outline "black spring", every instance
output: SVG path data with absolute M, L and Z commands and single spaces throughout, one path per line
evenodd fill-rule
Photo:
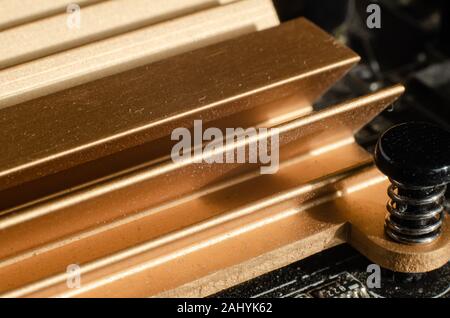
M 396 241 L 408 244 L 415 244 L 428 243 L 433 241 L 440 235 L 442 222 L 445 216 L 444 209 L 444 205 L 446 185 L 431 186 L 427 187 L 408 186 L 391 179 L 390 178 L 391 184 L 388 189 L 388 194 L 391 200 L 387 204 L 387 209 L 389 213 L 386 218 L 385 226 L 386 234 Z

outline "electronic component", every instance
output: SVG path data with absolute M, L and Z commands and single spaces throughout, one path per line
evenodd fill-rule
M 375 272 L 371 270 L 372 262 L 347 245 L 341 245 L 322 252 L 279 269 L 268 273 L 211 296 L 220 298 L 237 297 L 267 298 L 272 297 L 287 297 L 306 298 L 325 297 L 329 296 L 343 298 L 363 297 L 380 298 L 404 297 L 425 298 L 435 297 L 450 298 L 450 263 L 436 270 L 422 274 L 406 274 L 389 271 L 381 268 L 380 274 L 381 276 L 379 288 L 370 285 Z
M 408 244 L 429 243 L 437 239 L 441 232 L 441 227 L 445 216 L 443 203 L 447 185 L 450 180 L 450 134 L 443 129 L 427 123 L 411 122 L 398 125 L 391 128 L 380 137 L 375 150 L 375 161 L 378 168 L 390 178 L 391 184 L 388 189 L 390 200 L 387 206 L 389 213 L 386 219 L 386 233 L 395 241 Z

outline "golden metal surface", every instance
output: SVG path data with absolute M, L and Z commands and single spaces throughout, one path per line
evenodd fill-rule
M 140 296 L 139 287 L 148 295 L 167 289 L 162 278 L 152 284 L 152 290 L 145 286 L 138 287 L 128 268 L 134 263 L 132 273 L 153 271 L 156 264 L 164 265 L 180 253 L 191 259 L 191 244 L 210 250 L 223 240 L 234 239 L 228 233 L 230 224 L 234 224 L 237 240 L 242 243 L 242 236 L 255 230 L 249 221 L 270 225 L 284 216 L 293 217 L 291 209 L 306 208 L 312 199 L 323 200 L 322 195 L 330 193 L 330 185 L 370 164 L 370 156 L 354 143 L 352 135 L 362 124 L 392 102 L 403 90 L 400 85 L 354 101 L 345 103 L 318 113 L 312 113 L 279 125 L 282 162 L 280 171 L 275 175 L 260 175 L 251 171 L 245 174 L 241 170 L 233 179 L 228 175 L 224 178 L 224 169 L 237 169 L 232 165 L 202 165 L 178 166 L 172 162 L 143 168 L 105 183 L 30 207 L 1 220 L 1 240 L 9 247 L 2 250 L 1 275 L 9 278 L 4 281 L 7 290 L 35 281 L 37 277 L 50 277 L 6 295 L 15 296 L 47 296 L 65 289 L 65 267 L 72 262 L 82 263 L 83 275 L 85 289 L 69 292 L 86 296 L 125 296 L 109 284 L 116 284 L 118 278 L 123 283 L 128 276 L 135 288 L 127 290 L 135 296 Z M 309 246 L 302 254 L 306 256 L 339 242 L 332 234 L 341 231 L 339 226 L 326 227 L 326 223 L 334 223 L 332 215 L 328 221 L 312 223 L 301 221 L 302 231 L 297 228 L 290 233 L 303 237 Z M 234 260 L 247 260 L 259 254 L 245 243 L 238 254 L 234 249 L 235 259 L 227 255 L 227 263 L 221 263 L 222 268 Z M 190 281 L 209 272 L 192 272 L 185 266 L 182 277 L 167 280 L 174 284 L 181 284 L 189 277 Z M 266 252 L 292 241 L 289 235 L 274 236 L 274 246 L 261 242 Z M 312 240 L 317 234 L 324 239 L 312 245 Z M 29 236 L 33 238 L 34 247 L 29 250 Z M 52 259 L 51 263 L 43 266 L 45 259 Z M 207 232 L 214 236 L 201 239 Z M 171 264 L 168 272 L 177 272 Z M 195 257 L 197 265 L 204 259 Z M 214 266 L 207 261 L 202 267 Z M 177 258 L 177 263 L 182 263 L 181 258 Z M 94 293 L 89 292 L 96 285 Z M 53 231 L 43 231 L 50 227 Z M 91 284 L 86 283 L 93 277 Z
M 0 69 L 26 62 L 40 57 L 105 38 L 111 36 L 133 30 L 148 25 L 153 24 L 204 9 L 230 2 L 235 0 L 191 0 L 187 1 L 171 0 L 116 0 L 100 2 L 81 9 L 81 21 L 80 28 L 69 29 L 67 25 L 67 14 L 65 10 L 60 14 L 52 16 L 4 30 L 0 34 Z
M 0 110 L 1 142 L 4 151 L 0 161 L 0 190 L 27 181 L 55 173 L 92 160 L 146 143 L 157 154 L 147 153 L 146 160 L 156 158 L 162 153 L 166 154 L 171 145 L 155 144 L 157 140 L 166 136 L 176 127 L 191 126 L 194 119 L 202 119 L 204 123 L 225 127 L 213 121 L 247 111 L 237 124 L 252 120 L 268 119 L 279 113 L 310 104 L 359 59 L 352 51 L 339 44 L 328 35 L 306 20 L 299 19 L 274 28 L 247 35 L 180 55 L 27 102 Z M 286 103 L 279 109 L 272 107 L 273 112 L 264 112 L 264 105 L 287 98 L 296 99 L 296 103 Z
M 218 264 L 226 257 L 232 258 L 237 254 L 250 252 L 259 248 L 265 251 L 253 258 L 242 257 L 239 262 L 225 269 L 216 267 L 206 276 L 199 275 L 199 280 L 190 280 L 187 276 L 183 277 L 185 284 L 178 281 L 173 284 L 167 284 L 165 291 L 156 294 L 157 297 L 203 297 L 283 266 L 335 245 L 347 242 L 378 265 L 395 271 L 410 272 L 423 272 L 438 268 L 448 262 L 450 251 L 450 223 L 447 217 L 442 235 L 435 243 L 418 248 L 393 242 L 384 235 L 383 225 L 386 212 L 385 203 L 388 198 L 386 193 L 387 179 L 374 166 L 355 169 L 332 185 L 335 193 L 304 203 L 285 213 L 288 217 L 274 222 L 273 226 L 262 226 L 257 230 L 247 232 L 234 242 L 231 239 L 217 247 L 223 250 L 213 253 L 212 248 L 197 252 L 197 256 L 187 257 L 182 261 L 178 259 L 170 265 L 186 266 L 195 266 L 194 257 L 211 257 L 212 261 L 219 257 Z M 288 238 L 297 235 L 290 241 L 284 241 L 273 250 L 269 251 L 268 245 L 274 240 Z M 162 266 L 154 271 L 156 276 L 151 275 L 149 279 L 166 278 Z M 127 281 L 122 284 L 118 281 L 116 287 L 127 288 Z M 223 256 L 225 250 L 233 250 L 232 255 Z M 99 295 L 90 290 L 87 295 L 92 296 Z M 139 277 L 148 277 L 149 271 Z M 264 248 L 257 245 L 264 241 Z
M 0 71 L 0 108 L 26 101 L 130 69 L 178 54 L 244 34 L 268 28 L 279 24 L 278 18 L 271 0 L 243 0 L 224 6 L 216 7 L 166 21 L 112 37 L 11 67 Z
M 5 156 L 0 158 L 0 240 L 0 296 L 7 297 L 104 297 L 206 296 L 346 241 L 381 266 L 404 272 L 429 271 L 449 260 L 450 232 L 447 222 L 440 240 L 426 246 L 406 246 L 387 240 L 382 229 L 385 214 L 386 178 L 374 168 L 371 156 L 356 144 L 353 134 L 402 94 L 405 88 L 398 85 L 315 112 L 310 105 L 358 60 L 357 56 L 306 20 L 299 19 L 277 27 L 190 52 L 24 103 L 0 110 L 1 142 L 6 146 Z M 169 156 L 171 147 L 170 132 L 177 127 L 191 127 L 194 119 L 203 119 L 205 127 L 261 127 L 278 128 L 280 145 L 280 170 L 274 175 L 261 175 L 257 163 L 215 164 L 197 163 L 195 159 L 205 159 L 218 154 L 206 151 L 182 163 L 173 162 Z M 66 268 L 71 264 L 81 265 L 81 287 L 68 289 Z M 257 135 L 233 144 L 232 150 L 269 136 Z M 228 145 L 215 150 L 221 154 L 230 150 Z
M 348 190 L 350 194 L 335 202 L 333 206 L 336 208 L 336 213 L 341 214 L 352 224 L 348 239 L 350 244 L 371 260 L 375 262 L 395 271 L 406 272 L 426 272 L 440 267 L 446 264 L 450 258 L 450 222 L 448 216 L 445 220 L 442 229 L 442 234 L 437 240 L 432 243 L 414 247 L 407 245 L 396 243 L 384 235 L 384 219 L 386 215 L 386 210 L 385 203 L 389 200 L 386 190 L 389 184 L 388 180 L 379 171 L 374 168 L 369 175 L 371 179 L 383 181 L 376 184 L 368 186 L 363 185 L 356 191 Z

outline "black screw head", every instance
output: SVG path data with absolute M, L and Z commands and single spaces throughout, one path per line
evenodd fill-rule
M 435 186 L 448 183 L 450 182 L 450 132 L 431 124 L 423 122 L 409 122 L 394 126 L 383 133 L 379 139 L 375 149 L 375 162 L 377 166 L 385 175 L 398 182 L 409 185 L 418 186 Z

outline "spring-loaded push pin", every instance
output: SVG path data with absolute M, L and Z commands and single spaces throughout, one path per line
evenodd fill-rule
M 380 171 L 389 177 L 391 184 L 388 189 L 389 201 L 387 205 L 388 213 L 385 222 L 385 232 L 392 239 L 398 242 L 408 244 L 416 244 L 433 242 L 440 234 L 442 222 L 445 217 L 444 206 L 445 194 L 447 185 L 450 181 L 450 132 L 428 123 L 416 122 L 410 122 L 394 126 L 382 134 L 378 141 L 375 151 L 375 162 Z

